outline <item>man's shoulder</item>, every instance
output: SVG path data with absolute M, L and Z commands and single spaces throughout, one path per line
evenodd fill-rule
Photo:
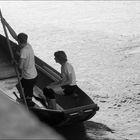
M 71 63 L 69 62 L 68 62 L 65 64 L 69 67 L 73 67 Z
M 26 46 L 21 49 L 21 54 L 26 54 L 30 52 L 31 52 L 31 48 L 30 47 L 26 45 Z
M 66 69 L 72 69 L 73 67 L 71 63 L 67 62 L 66 61 L 65 68 Z
M 32 47 L 28 42 L 24 48 L 27 49 L 32 49 Z
M 21 49 L 21 53 L 24 53 L 28 51 L 28 49 L 29 48 L 25 47 Z
M 25 51 L 31 51 L 32 50 L 32 46 L 28 43 L 27 44 L 23 49 Z

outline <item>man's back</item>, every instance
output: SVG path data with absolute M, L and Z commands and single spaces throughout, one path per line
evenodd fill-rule
M 22 55 L 20 56 L 23 60 L 24 58 L 24 63 L 22 73 L 23 78 L 28 79 L 32 79 L 36 77 L 37 76 L 37 72 L 35 66 L 34 53 L 32 48 L 30 44 L 28 42 L 27 44 L 23 49 L 22 47 L 20 54 Z

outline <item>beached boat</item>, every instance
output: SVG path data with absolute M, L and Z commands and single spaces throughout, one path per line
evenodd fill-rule
M 29 111 L 33 113 L 37 118 L 43 122 L 51 125 L 58 126 L 66 125 L 78 122 L 82 122 L 89 119 L 94 116 L 99 109 L 98 105 L 94 103 L 94 101 L 83 91 L 79 88 L 76 92 L 75 90 L 75 94 L 67 96 L 57 95 L 56 96 L 57 105 L 59 109 L 56 110 L 48 109 L 41 104 L 34 97 L 34 101 L 37 105 L 37 107 L 33 108 L 29 108 Z M 34 91 L 35 96 L 38 95 L 42 94 L 42 90 L 46 85 L 58 80 L 61 79 L 60 73 L 53 68 L 37 57 L 35 56 L 36 67 L 38 72 L 38 78 Z M 6 38 L 2 35 L 0 35 L 0 81 L 9 80 L 17 77 L 14 67 L 11 63 L 11 59 L 10 52 L 8 48 L 8 46 Z M 18 49 L 18 47 L 15 42 L 10 41 L 10 45 L 13 51 L 15 60 L 16 58 L 17 60 L 19 56 L 15 53 Z M 14 97 L 5 93 L 5 95 L 9 97 L 10 100 L 12 98 L 12 101 L 16 102 L 16 98 L 13 98 Z

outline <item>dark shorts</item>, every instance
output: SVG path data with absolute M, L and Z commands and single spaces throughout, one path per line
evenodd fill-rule
M 33 88 L 36 83 L 37 79 L 37 76 L 36 78 L 30 79 L 26 79 L 22 78 L 21 81 L 22 86 L 24 90 L 25 97 L 32 97 L 33 95 Z
M 78 87 L 77 86 L 77 85 L 72 86 L 70 85 L 66 85 L 61 87 L 63 88 L 61 89 L 64 89 L 64 93 L 65 95 L 69 95 L 73 94 Z
M 43 91 L 43 93 L 47 99 L 55 99 L 55 95 L 53 94 L 55 94 L 53 90 L 52 89 L 44 88 Z
M 70 85 L 69 85 L 62 86 L 62 89 L 64 89 L 64 94 L 65 96 L 73 94 L 78 88 L 78 86 L 76 85 L 72 86 Z M 43 91 L 44 94 L 47 99 L 55 99 L 55 93 L 52 89 L 44 88 Z

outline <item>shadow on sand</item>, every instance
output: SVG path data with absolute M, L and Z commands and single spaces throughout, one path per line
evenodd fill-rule
M 105 140 L 115 140 L 115 139 L 111 137 L 111 138 L 108 137 L 108 133 L 114 134 L 113 130 L 112 130 L 107 126 L 103 124 L 91 121 L 87 121 L 83 123 L 78 123 L 71 125 L 61 127 L 57 128 L 54 129 L 60 134 L 66 138 L 66 140 L 102 140 L 100 139 Z
M 84 124 L 86 132 L 87 137 L 89 137 L 88 140 L 115 140 L 114 132 L 115 131 L 109 128 L 109 127 L 104 124 L 91 121 L 86 121 Z
M 83 123 L 76 123 L 76 124 L 65 126 L 57 128 L 55 128 L 56 131 L 63 136 L 64 136 L 65 139 L 66 137 L 66 140 L 88 140 L 86 135 L 86 131 Z

